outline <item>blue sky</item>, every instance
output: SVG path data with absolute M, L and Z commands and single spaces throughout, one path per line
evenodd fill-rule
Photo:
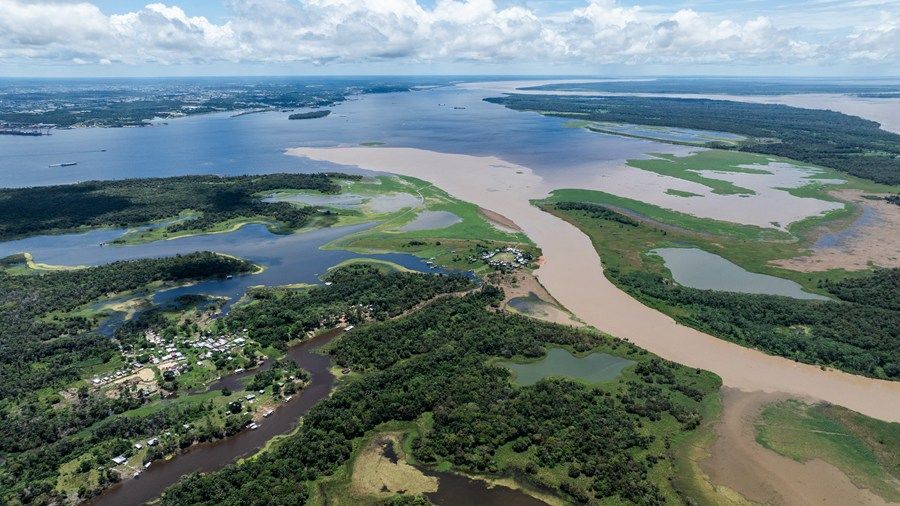
M 900 2 L 893 0 L 740 0 L 727 2 L 708 0 L 667 1 L 611 0 L 272 0 L 171 0 L 159 3 L 142 0 L 0 0 L 0 75 L 59 76 L 120 75 L 415 74 L 770 75 L 839 75 L 872 76 L 897 75 L 900 68 Z

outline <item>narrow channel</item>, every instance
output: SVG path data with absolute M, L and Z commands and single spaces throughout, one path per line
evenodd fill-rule
M 336 380 L 330 371 L 330 357 L 316 352 L 318 348 L 328 343 L 340 333 L 342 329 L 335 329 L 289 348 L 286 356 L 297 363 L 311 374 L 310 384 L 290 401 L 284 404 L 261 423 L 258 429 L 246 430 L 228 438 L 196 445 L 167 461 L 156 461 L 136 478 L 131 478 L 114 485 L 87 503 L 94 506 L 121 506 L 140 505 L 160 496 L 165 489 L 176 483 L 184 476 L 195 472 L 205 473 L 217 470 L 231 463 L 236 459 L 250 455 L 261 449 L 273 437 L 288 433 L 296 427 L 299 420 L 319 401 L 328 396 Z

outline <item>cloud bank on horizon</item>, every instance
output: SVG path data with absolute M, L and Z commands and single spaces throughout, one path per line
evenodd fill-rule
M 873 0 L 819 0 L 798 3 L 797 9 L 763 9 L 746 3 L 742 10 L 726 11 L 619 3 L 615 0 L 590 0 L 558 3 L 563 9 L 533 7 L 547 2 L 474 0 L 229 0 L 225 0 L 227 16 L 217 22 L 197 12 L 195 1 L 177 0 L 177 4 L 151 3 L 128 12 L 106 13 L 92 2 L 64 0 L 0 0 L 0 62 L 33 65 L 119 64 L 126 65 L 200 65 L 218 62 L 273 64 L 293 62 L 316 65 L 369 63 L 386 61 L 416 63 L 473 62 L 494 64 L 554 62 L 579 65 L 714 64 L 831 64 L 837 63 L 892 64 L 900 62 L 900 2 Z M 846 25 L 829 13 L 846 12 Z M 832 18 L 815 20 L 815 11 Z

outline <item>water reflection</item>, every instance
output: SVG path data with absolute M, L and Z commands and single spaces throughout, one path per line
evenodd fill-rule
M 229 298 L 222 311 L 227 311 L 249 287 L 261 285 L 271 286 L 301 283 L 317 283 L 327 269 L 343 261 L 356 258 L 371 258 L 389 261 L 413 270 L 446 273 L 440 269 L 434 269 L 415 255 L 394 253 L 362 255 L 348 251 L 321 249 L 325 245 L 339 238 L 371 228 L 374 222 L 344 227 L 324 228 L 310 232 L 282 235 L 270 233 L 264 225 L 250 224 L 232 232 L 192 236 L 135 245 L 110 245 L 106 243 L 124 234 L 125 229 L 97 230 L 85 233 L 53 236 L 40 236 L 0 243 L 0 258 L 16 253 L 30 252 L 37 263 L 69 266 L 106 264 L 114 261 L 164 257 L 199 251 L 212 251 L 236 256 L 264 266 L 264 271 L 257 274 L 240 275 L 225 279 L 212 279 L 153 293 L 153 303 L 160 304 L 170 302 L 184 294 L 201 294 Z
M 755 294 L 779 295 L 801 299 L 829 300 L 828 297 L 803 291 L 802 286 L 795 282 L 773 276 L 749 272 L 737 265 L 717 255 L 695 248 L 661 248 L 651 251 L 662 257 L 677 283 L 693 288 Z

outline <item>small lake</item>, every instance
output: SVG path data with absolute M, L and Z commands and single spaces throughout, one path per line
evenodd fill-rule
M 503 363 L 505 367 L 512 371 L 515 377 L 515 383 L 521 386 L 530 386 L 545 378 L 552 377 L 560 377 L 580 380 L 592 383 L 597 383 L 611 380 L 617 377 L 623 369 L 635 363 L 634 361 L 599 352 L 593 353 L 584 357 L 576 357 L 566 350 L 559 348 L 551 348 L 544 359 L 524 364 L 507 362 Z
M 531 292 L 528 296 L 523 296 L 512 298 L 508 303 L 509 306 L 524 314 L 531 315 L 538 315 L 542 316 L 548 314 L 548 309 L 555 308 L 553 305 L 541 299 L 535 293 Z
M 754 294 L 778 295 L 801 299 L 830 300 L 829 298 L 821 295 L 805 292 L 799 284 L 793 281 L 768 275 L 749 272 L 737 265 L 719 256 L 697 248 L 660 248 L 650 252 L 661 256 L 676 282 L 692 288 Z
M 430 501 L 439 506 L 473 505 L 486 506 L 546 506 L 546 503 L 523 492 L 500 485 L 491 486 L 486 482 L 449 472 L 441 472 L 425 470 L 426 475 L 437 477 L 439 483 L 437 492 L 424 494 Z
M 445 228 L 461 222 L 463 220 L 454 213 L 447 211 L 422 211 L 410 222 L 399 228 L 399 230 L 404 232 L 426 230 Z

